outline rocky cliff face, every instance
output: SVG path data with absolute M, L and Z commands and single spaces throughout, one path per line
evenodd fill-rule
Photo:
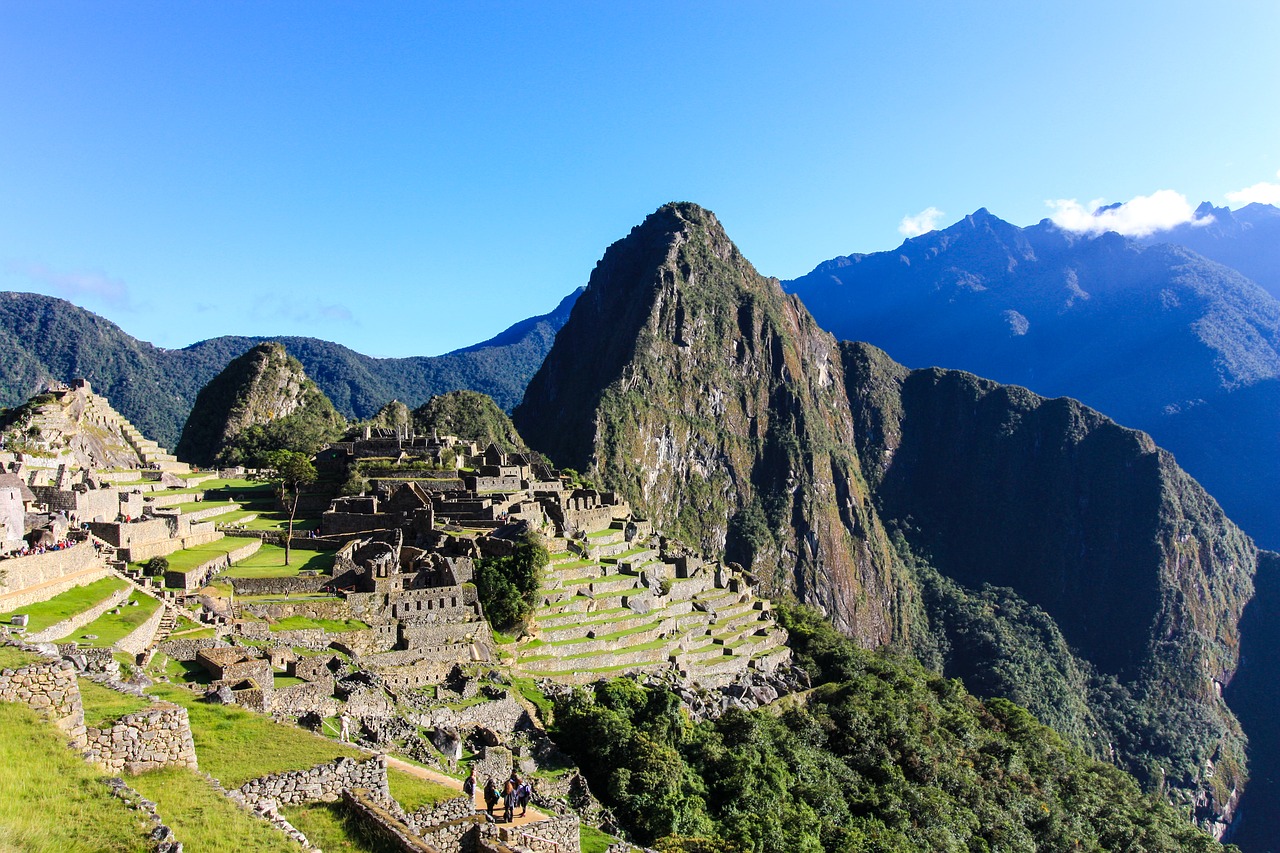
M 836 341 L 820 329 L 796 300 L 783 294 L 776 281 L 760 276 L 728 238 L 713 214 L 689 203 L 664 206 L 607 251 L 515 415 L 516 426 L 529 442 L 558 464 L 583 470 L 603 485 L 620 490 L 664 530 L 743 564 L 774 589 L 794 589 L 801 599 L 822 607 L 842 629 L 874 645 L 893 637 L 895 585 L 892 548 L 874 513 L 853 447 L 854 434 Z
M 1147 437 L 1068 399 L 1053 400 L 956 371 L 910 371 L 869 345 L 837 344 L 777 282 L 760 276 L 733 246 L 712 214 L 690 204 L 666 205 L 606 252 L 514 418 L 532 447 L 617 489 L 662 529 L 745 564 L 774 591 L 788 590 L 825 610 L 841 629 L 869 644 L 897 641 L 920 651 L 952 675 L 985 675 L 993 691 L 1016 689 L 1024 673 L 1073 693 L 1074 710 L 1060 714 L 1060 730 L 1078 743 L 1136 772 L 1149 789 L 1165 789 L 1219 827 L 1244 777 L 1243 737 L 1219 693 L 1237 666 L 1239 617 L 1250 592 L 1257 551 L 1207 494 Z
M 306 432 L 315 427 L 337 427 L 345 423 L 327 398 L 306 375 L 300 363 L 288 355 L 282 344 L 271 342 L 257 345 L 232 362 L 200 391 L 177 448 L 177 455 L 196 464 L 211 465 L 222 456 L 236 438 L 252 428 L 281 423 L 292 417 L 291 431 Z

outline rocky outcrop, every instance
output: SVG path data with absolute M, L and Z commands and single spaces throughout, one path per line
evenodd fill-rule
M 253 427 L 265 428 L 292 418 L 290 433 L 304 433 L 340 429 L 345 423 L 324 394 L 306 375 L 300 362 L 288 355 L 281 343 L 262 343 L 233 361 L 200 391 L 177 447 L 178 455 L 197 464 L 212 465 L 217 459 L 236 463 L 252 460 L 224 459 L 234 439 Z
M 892 548 L 873 511 L 854 450 L 854 428 L 845 396 L 840 353 L 834 338 L 819 329 L 798 301 L 783 294 L 775 280 L 761 277 L 727 237 L 714 215 L 692 204 L 668 204 L 607 251 L 514 416 L 520 434 L 559 465 L 583 470 L 606 486 L 620 490 L 663 530 L 744 565 L 773 590 L 792 589 L 804 600 L 822 607 L 842 629 L 874 645 L 893 636 L 895 588 Z

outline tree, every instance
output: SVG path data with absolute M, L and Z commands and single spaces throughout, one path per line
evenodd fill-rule
M 285 566 L 290 564 L 291 544 L 296 514 L 303 488 L 314 483 L 317 478 L 317 472 L 309 457 L 304 454 L 287 450 L 277 450 L 268 454 L 267 458 L 270 465 L 276 472 L 273 480 L 279 483 L 282 499 L 289 500 L 290 510 L 289 522 L 285 543 Z
M 144 574 L 148 577 L 156 577 L 163 576 L 169 568 L 169 562 L 164 556 L 157 556 L 149 559 L 143 565 Z
M 522 624 L 532 613 L 543 571 L 549 560 L 549 553 L 536 536 L 528 535 L 515 546 L 513 555 L 483 558 L 476 561 L 474 578 L 482 608 L 491 625 L 500 629 L 509 629 Z

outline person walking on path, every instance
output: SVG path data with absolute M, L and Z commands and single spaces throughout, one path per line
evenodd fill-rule
M 463 781 L 463 791 L 466 795 L 474 800 L 476 783 L 474 767 L 471 767 L 468 777 Z
M 520 817 L 525 817 L 528 804 L 531 799 L 532 792 L 530 782 L 526 780 L 518 784 L 516 792 L 516 797 L 517 803 L 521 808 Z
M 486 781 L 483 793 L 488 815 L 491 819 L 494 817 L 494 809 L 498 801 L 498 793 L 493 779 L 490 776 Z
M 502 822 L 510 823 L 513 819 L 514 802 L 516 789 L 511 779 L 509 779 L 504 783 L 503 792 L 504 809 Z
M 347 743 L 350 739 L 350 718 L 345 712 L 339 717 L 340 727 L 340 742 Z

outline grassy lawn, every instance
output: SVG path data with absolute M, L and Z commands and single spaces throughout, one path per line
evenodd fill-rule
M 104 729 L 124 716 L 150 707 L 150 703 L 147 699 L 126 694 L 113 690 L 88 679 L 80 678 L 78 681 L 84 707 L 85 725 Z
M 63 638 L 58 642 L 77 641 L 82 647 L 107 648 L 122 639 L 139 626 L 160 606 L 160 602 L 150 597 L 135 592 L 121 605 L 119 614 L 105 613 L 97 619 L 82 628 Z M 137 600 L 138 606 L 129 606 L 129 602 Z M 96 639 L 85 639 L 86 635 L 94 635 Z
M 619 840 L 594 827 L 584 824 L 580 824 L 580 833 L 581 853 L 605 853 L 608 847 Z
M 340 620 L 326 619 L 318 619 L 301 616 L 291 616 L 274 622 L 270 626 L 270 630 L 275 631 L 321 628 L 330 633 L 336 633 L 366 629 L 370 626 L 366 623 L 357 619 Z
M 376 838 L 339 803 L 314 803 L 309 805 L 283 807 L 279 813 L 307 837 L 310 842 L 327 853 L 397 853 L 398 848 Z
M 205 500 L 172 505 L 165 509 L 176 509 L 180 513 L 189 513 L 201 510 L 233 506 L 236 502 L 230 501 Z
M 237 706 L 222 706 L 201 702 L 192 691 L 171 685 L 158 684 L 148 689 L 149 694 L 187 707 L 201 769 L 216 777 L 226 788 L 237 788 L 253 778 L 286 771 L 305 769 L 344 756 L 362 760 L 367 757 L 360 751 L 292 726 L 275 723 L 271 718 L 253 713 Z
M 18 669 L 33 664 L 46 662 L 42 656 L 22 650 L 13 646 L 0 645 L 0 669 Z
M 543 722 L 549 725 L 552 719 L 552 703 L 536 685 L 534 679 L 529 677 L 512 678 L 512 683 L 516 690 L 536 707 Z
M 410 774 L 402 770 L 393 767 L 388 769 L 388 784 L 392 796 L 406 812 L 412 812 L 425 806 L 429 807 L 446 800 L 462 796 L 462 792 Z
M 227 554 L 250 543 L 252 539 L 232 537 L 225 537 L 216 541 L 173 552 L 165 556 L 169 563 L 170 570 L 184 572 L 192 570 L 214 558 Z M 132 563 L 131 567 L 142 570 L 142 563 Z
M 109 793 L 102 774 L 65 745 L 65 736 L 24 704 L 0 703 L 0 791 L 0 850 L 34 853 L 141 853 L 155 849 L 145 836 L 151 825 Z
M 68 590 L 50 599 L 0 616 L 0 622 L 10 623 L 14 614 L 26 614 L 30 617 L 27 632 L 32 633 L 42 630 L 85 610 L 100 602 L 111 594 L 128 586 L 127 582 L 113 576 L 109 576 L 87 585 Z
M 246 850 L 274 853 L 295 853 L 304 849 L 274 826 L 244 810 L 212 788 L 204 778 L 185 768 L 169 768 L 150 772 L 125 780 L 145 797 L 157 803 L 158 811 L 187 850 L 215 853 L 235 853 Z
M 291 562 L 289 566 L 284 566 L 284 548 L 276 545 L 264 543 L 257 552 L 234 565 L 223 574 L 227 577 L 260 578 L 265 577 L 291 577 L 304 570 L 330 574 L 335 560 L 336 552 L 330 551 L 311 551 L 293 548 L 290 554 Z
M 273 677 L 274 688 L 280 688 L 289 687 L 307 683 L 307 680 L 291 676 L 275 673 Z

